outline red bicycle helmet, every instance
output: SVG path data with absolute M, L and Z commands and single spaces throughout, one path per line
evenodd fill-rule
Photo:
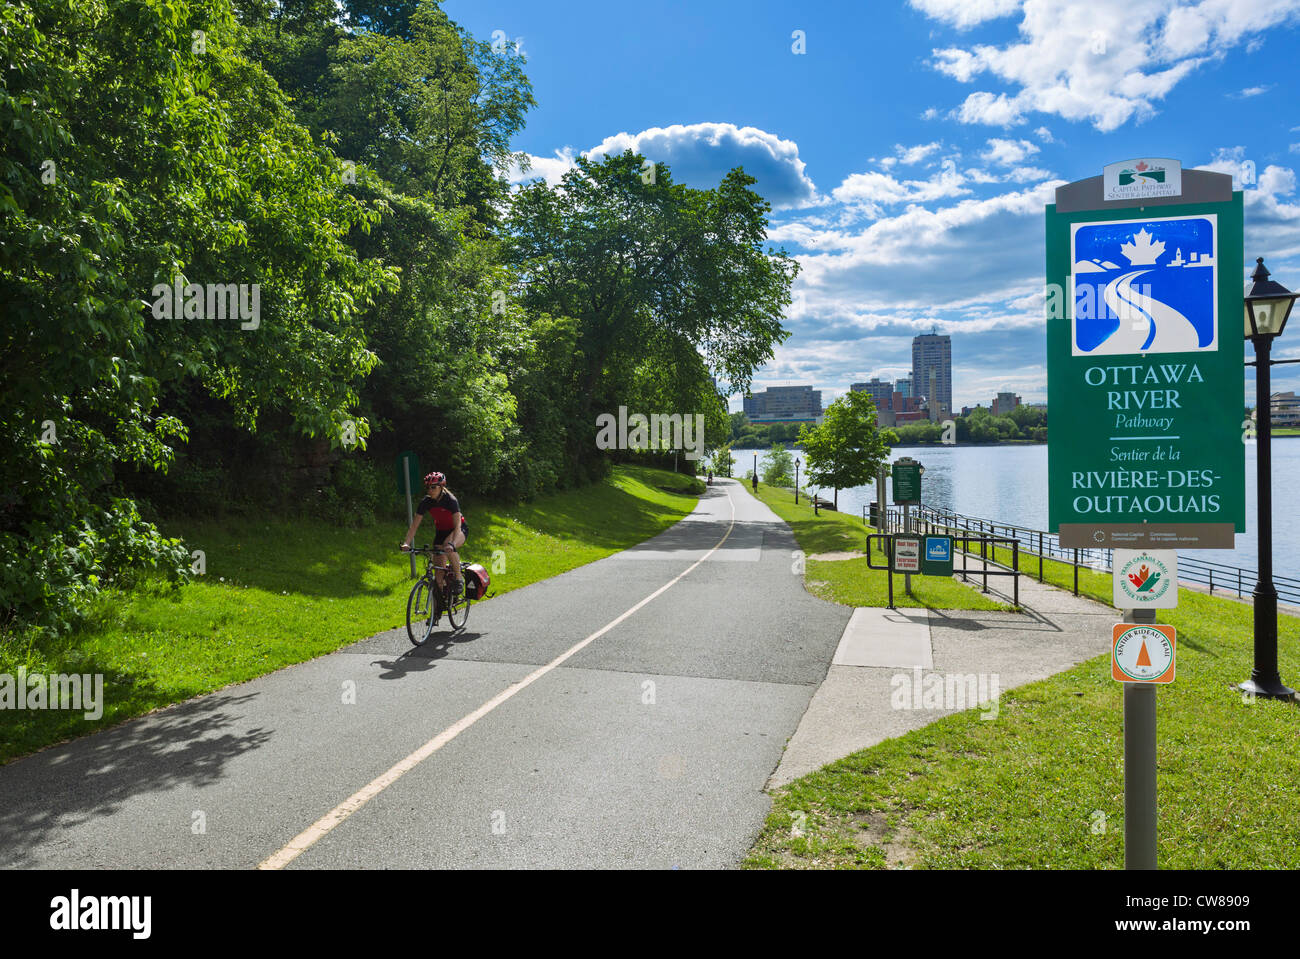
M 440 485 L 445 484 L 445 477 L 443 473 L 435 471 L 428 474 L 424 477 L 424 482 L 426 486 L 433 485 Z

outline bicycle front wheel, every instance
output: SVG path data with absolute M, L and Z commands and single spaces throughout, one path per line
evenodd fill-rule
M 428 581 L 422 578 L 414 585 L 408 598 L 407 625 L 408 638 L 416 646 L 423 645 L 432 633 L 434 611 L 432 590 Z

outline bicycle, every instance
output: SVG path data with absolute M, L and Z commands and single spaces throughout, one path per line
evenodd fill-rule
M 451 587 L 452 580 L 450 567 L 444 570 L 443 585 L 439 587 L 436 579 L 434 557 L 440 554 L 454 551 L 450 546 L 427 546 L 413 547 L 408 552 L 424 554 L 426 558 L 425 571 L 413 587 L 408 598 L 407 619 L 408 638 L 416 646 L 423 645 L 429 638 L 440 620 L 442 612 L 446 612 L 453 633 L 463 629 L 467 621 L 468 611 L 471 601 L 465 587 L 452 596 Z

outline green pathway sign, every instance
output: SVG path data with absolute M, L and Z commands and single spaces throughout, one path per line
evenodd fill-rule
M 1065 547 L 1176 548 L 1233 548 L 1235 532 L 1244 531 L 1243 359 L 1242 310 L 1242 196 L 1226 174 L 1182 169 L 1177 161 L 1148 158 L 1112 165 L 1139 187 L 1157 167 L 1162 179 L 1139 190 L 1104 183 L 1101 175 L 1060 187 L 1046 211 L 1047 348 L 1049 428 L 1049 525 Z
M 919 505 L 921 501 L 921 464 L 909 457 L 903 457 L 892 464 L 892 500 L 897 505 Z

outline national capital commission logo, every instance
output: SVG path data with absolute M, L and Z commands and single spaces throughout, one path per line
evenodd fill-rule
M 1076 356 L 1121 355 L 1217 351 L 1217 216 L 1207 215 L 1074 224 L 1071 237 L 1071 301 L 1073 313 L 1072 353 Z
M 1142 552 L 1132 557 L 1117 571 L 1120 589 L 1124 596 L 1131 600 L 1135 608 L 1159 600 L 1169 589 L 1174 577 L 1165 563 L 1149 553 Z

